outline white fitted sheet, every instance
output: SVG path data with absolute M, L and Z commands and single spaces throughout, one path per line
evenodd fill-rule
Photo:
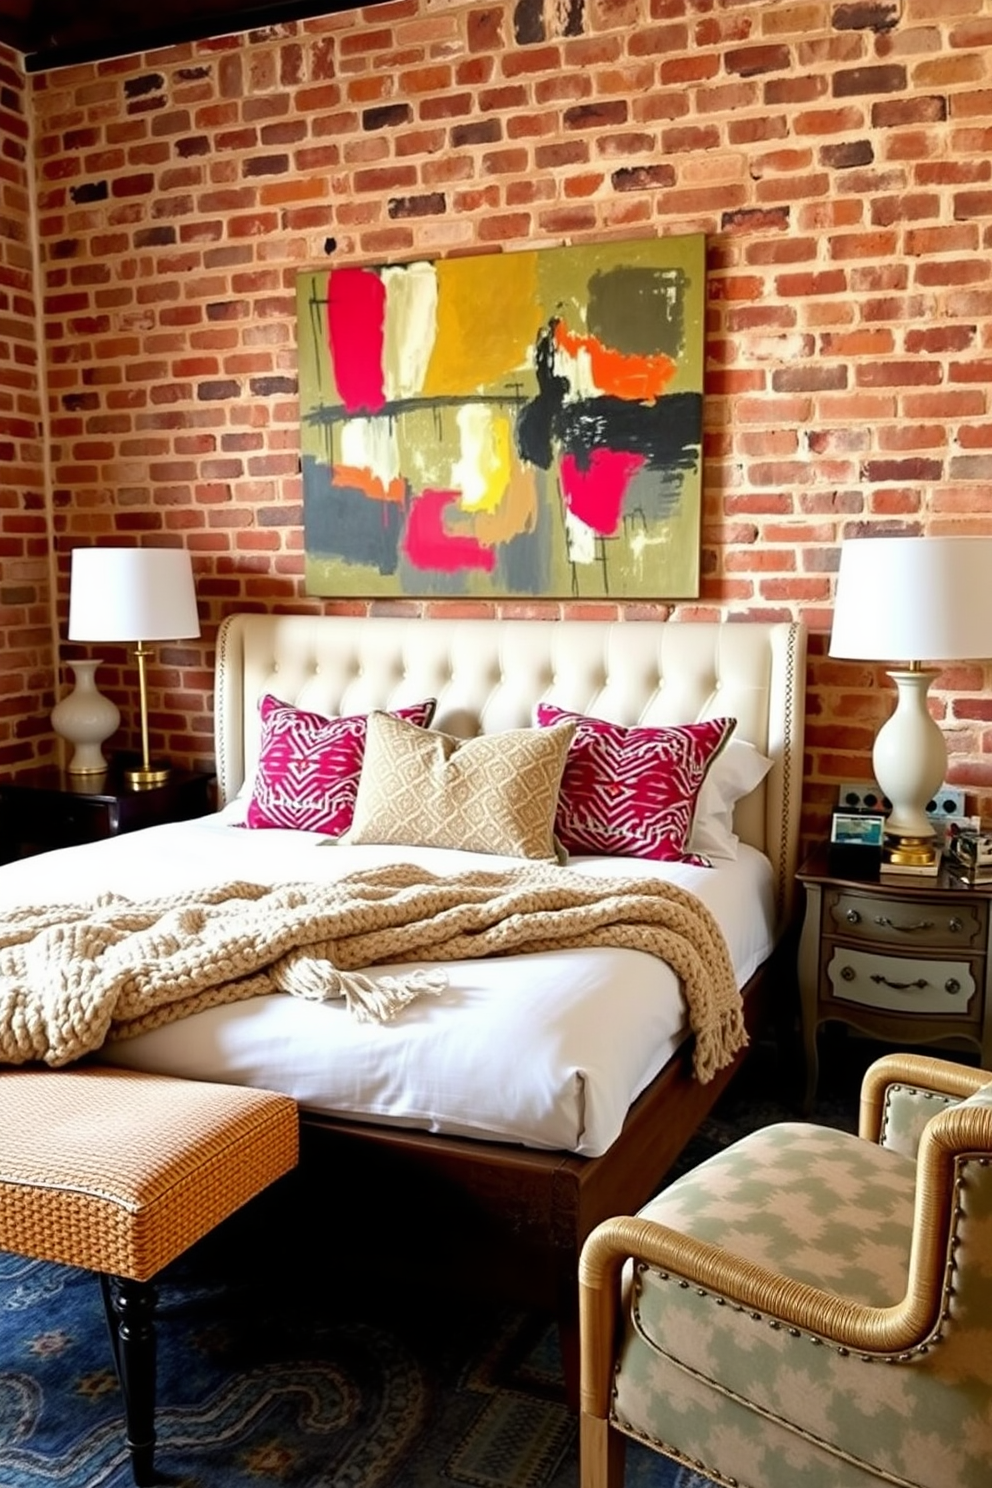
M 278 1090 L 291 1094 L 307 1110 L 450 1134 L 600 1156 L 617 1137 L 630 1104 L 660 1070 L 687 1033 L 684 1001 L 672 970 L 647 953 L 605 947 L 444 964 L 448 987 L 438 996 L 422 996 L 388 1025 L 358 1023 L 339 1001 L 318 1005 L 278 993 L 203 1012 L 134 1039 L 107 1043 L 99 1058 L 119 1066 Z M 317 834 L 276 830 L 249 831 L 236 824 L 244 808 L 236 801 L 217 816 L 152 828 L 94 844 L 45 854 L 0 868 L 0 907 L 85 899 L 108 889 L 135 899 L 237 879 L 256 882 L 323 881 L 388 861 L 412 862 L 440 875 L 475 867 L 511 867 L 515 860 L 434 849 L 336 845 Z M 742 844 L 736 861 L 708 868 L 609 858 L 573 858 L 570 867 L 599 876 L 661 876 L 695 893 L 714 911 L 727 939 L 739 986 L 743 986 L 773 947 L 774 892 L 772 867 L 764 854 Z

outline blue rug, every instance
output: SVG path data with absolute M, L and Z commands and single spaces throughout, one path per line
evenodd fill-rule
M 355 1220 L 322 1211 L 322 1233 L 301 1237 L 293 1222 L 292 1190 L 275 1189 L 229 1221 L 166 1271 L 159 1286 L 157 1464 L 164 1481 L 178 1488 L 576 1488 L 578 1424 L 565 1407 L 555 1328 L 549 1318 L 492 1304 L 472 1304 L 398 1285 L 389 1273 L 356 1265 Z M 132 1480 L 123 1444 L 121 1405 L 97 1280 L 89 1274 L 0 1254 L 0 1488 L 128 1488 Z M 688 1167 L 754 1126 L 795 1115 L 776 1095 L 758 1063 L 700 1130 L 679 1166 Z M 628 1451 L 627 1488 L 706 1488 L 705 1481 L 631 1442 Z M 826 1117 L 850 1126 L 854 1087 Z M 348 1226 L 347 1245 L 335 1245 L 341 1224 Z
M 577 1429 L 563 1401 L 555 1327 L 545 1318 L 512 1311 L 437 1316 L 435 1297 L 420 1318 L 412 1310 L 390 1323 L 351 1315 L 354 1310 L 325 1296 L 274 1303 L 263 1266 L 232 1280 L 210 1257 L 196 1251 L 167 1273 L 159 1289 L 157 1464 L 164 1481 L 187 1488 L 453 1488 L 573 1488 L 577 1480 Z M 86 1273 L 0 1254 L 0 1484 L 5 1488 L 125 1488 L 132 1480 L 123 1442 L 121 1408 L 97 1280 Z M 694 1480 L 633 1447 L 627 1482 L 646 1488 L 688 1488 Z

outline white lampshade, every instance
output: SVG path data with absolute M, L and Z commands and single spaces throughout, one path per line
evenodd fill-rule
M 97 547 L 72 550 L 68 637 L 75 641 L 118 642 L 134 643 L 138 671 L 140 721 L 142 745 L 141 764 L 125 770 L 125 780 L 137 790 L 163 784 L 171 771 L 166 761 L 151 761 L 149 745 L 146 659 L 150 653 L 149 642 L 199 637 L 200 631 L 190 555 L 184 548 L 121 548 Z
M 68 638 L 77 641 L 129 642 L 170 640 L 197 637 L 200 633 L 190 554 L 183 548 L 93 547 L 72 550 Z
M 829 654 L 841 658 L 894 662 L 959 660 L 992 656 L 992 538 L 943 536 L 939 537 L 885 537 L 850 540 L 842 545 Z
M 937 671 L 925 669 L 921 663 L 992 657 L 992 538 L 950 537 L 870 538 L 846 542 L 841 551 L 830 651 L 833 657 L 909 664 L 906 668 L 887 671 L 897 690 L 896 709 L 876 735 L 872 758 L 877 783 L 892 805 L 885 824 L 887 861 L 893 866 L 928 870 L 939 862 L 928 807 L 943 781 L 947 760 L 946 741 L 927 707 L 927 692 Z

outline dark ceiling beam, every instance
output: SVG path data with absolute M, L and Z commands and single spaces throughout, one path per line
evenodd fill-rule
M 246 4 L 238 0 L 207 0 L 192 13 L 158 24 L 131 17 L 123 26 L 112 10 L 102 21 L 109 29 L 101 31 L 100 7 L 90 12 L 87 20 L 81 20 L 78 0 L 73 0 L 74 19 L 65 25 L 52 27 L 49 16 L 46 35 L 40 34 L 47 24 L 36 6 L 36 18 L 22 30 L 23 40 L 11 43 L 23 51 L 25 70 L 31 74 L 84 62 L 98 61 L 226 35 L 262 29 L 279 24 L 358 9 L 353 0 L 267 0 Z

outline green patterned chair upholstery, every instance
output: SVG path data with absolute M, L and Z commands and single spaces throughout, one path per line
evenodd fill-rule
M 636 1216 L 608 1220 L 589 1235 L 580 1262 L 581 1374 L 581 1488 L 621 1488 L 626 1437 L 632 1437 L 730 1488 L 988 1488 L 992 1475 L 992 1072 L 902 1053 L 876 1061 L 863 1080 L 859 1136 L 802 1122 L 777 1124 L 751 1134 L 674 1182 Z

